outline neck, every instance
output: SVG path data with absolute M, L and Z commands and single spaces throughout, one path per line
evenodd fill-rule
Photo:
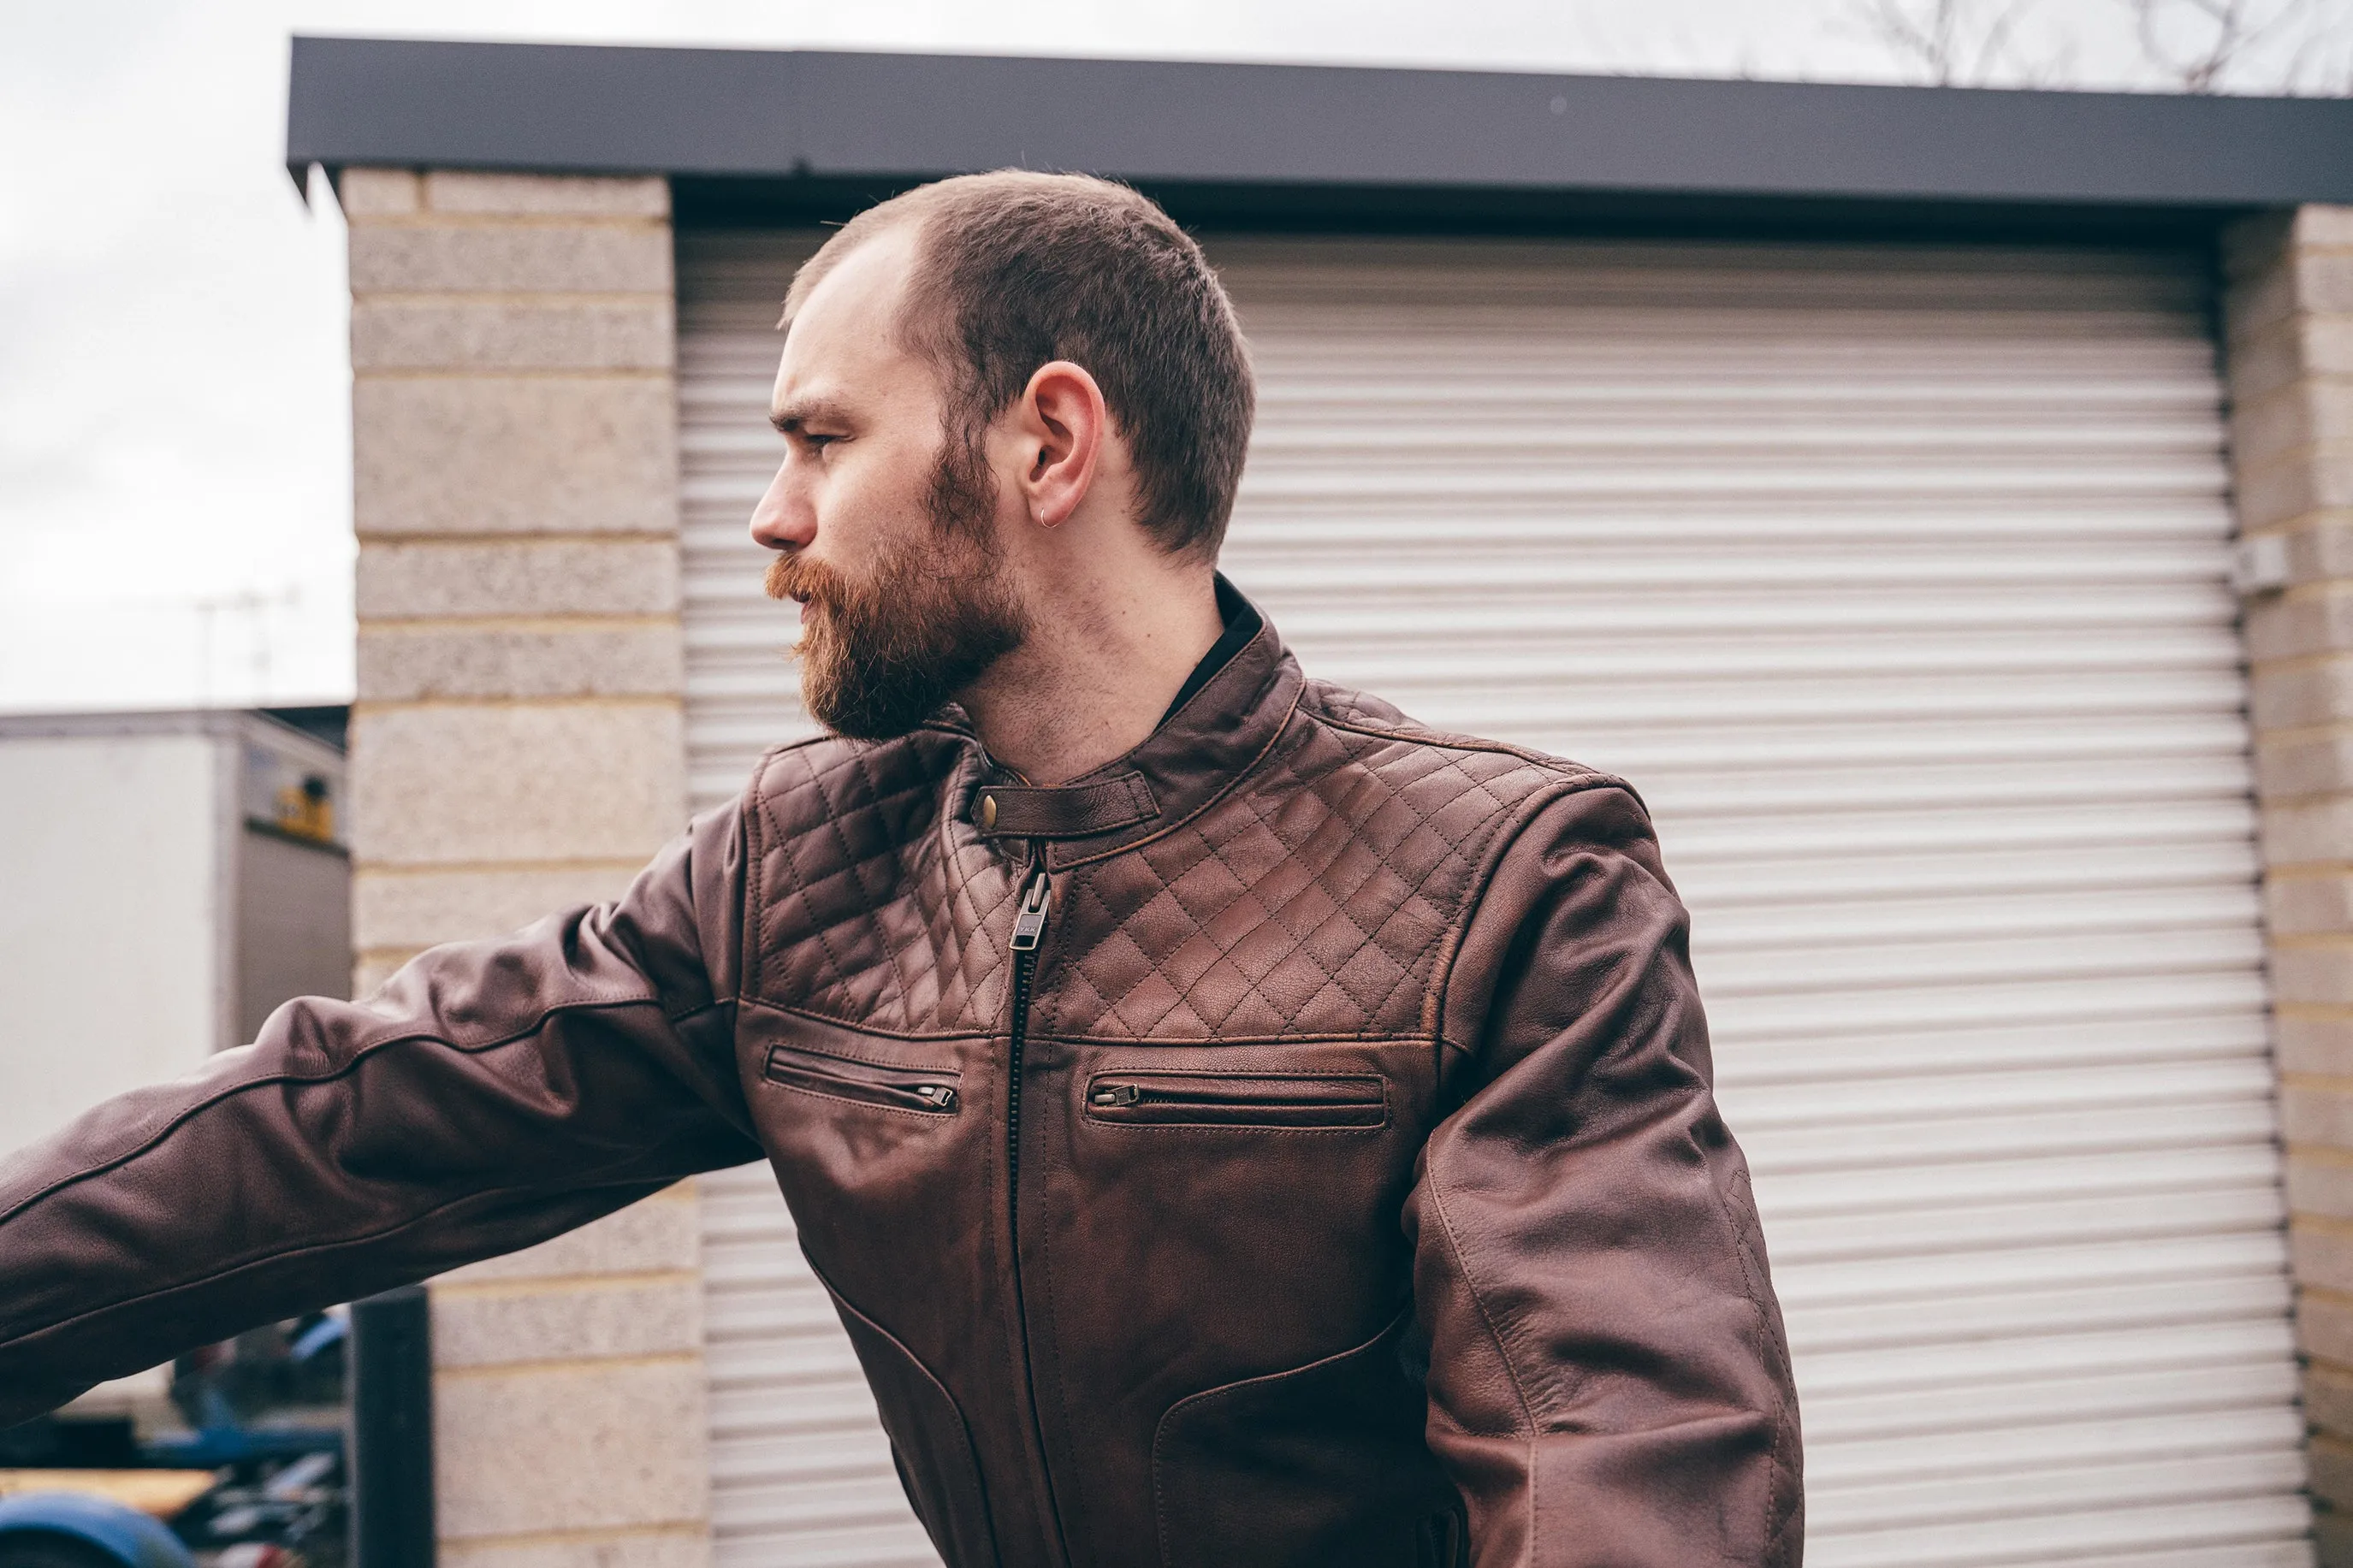
M 1030 596 L 1030 633 L 1022 645 L 959 696 L 993 759 L 1036 784 L 1051 786 L 1080 776 L 1131 751 L 1149 737 L 1192 670 L 1222 633 L 1211 571 L 1208 566 L 1159 560 L 1133 570 L 1090 576 L 1054 574 L 1054 587 Z

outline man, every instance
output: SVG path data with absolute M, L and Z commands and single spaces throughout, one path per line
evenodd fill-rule
M 123 1097 L 0 1171 L 0 1423 L 195 1342 L 540 1241 L 697 1172 L 768 1158 L 873 1386 L 911 1500 L 950 1565 L 1796 1565 L 1802 1537 L 1795 1399 L 1744 1163 L 1716 1111 L 1682 911 L 1632 792 L 1574 764 L 1420 728 L 1378 700 L 1304 679 L 1261 616 L 1213 572 L 1253 413 L 1249 361 L 1227 300 L 1195 245 L 1142 196 L 1089 178 L 1000 174 L 924 186 L 844 227 L 793 280 L 773 415 L 786 451 L 751 528 L 776 552 L 769 590 L 803 605 L 803 686 L 828 736 L 771 752 L 737 805 L 701 819 L 616 902 L 420 957 L 364 1003 L 296 1002 L 195 1079 Z

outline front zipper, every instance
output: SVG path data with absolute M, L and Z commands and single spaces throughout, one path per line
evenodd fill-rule
M 1018 1205 L 1010 1194 L 1018 1191 L 1014 1179 L 1018 1173 L 1021 1076 L 1031 992 L 1038 959 L 1038 950 L 1048 919 L 1050 889 L 1049 875 L 1040 854 L 1034 872 L 1023 889 L 1009 944 L 1013 956 L 1012 1000 L 1008 1055 L 1008 1133 L 1009 1211 Z
M 782 1086 L 888 1108 L 937 1114 L 954 1114 L 959 1097 L 954 1074 L 934 1069 L 911 1069 L 828 1054 L 802 1047 L 778 1045 L 771 1047 L 763 1068 L 766 1080 Z
M 1085 1097 L 1087 1119 L 1105 1123 L 1222 1128 L 1364 1129 L 1384 1126 L 1388 1119 L 1386 1082 L 1375 1074 L 1301 1076 L 1266 1073 L 1188 1073 L 1155 1071 L 1100 1075 L 1090 1080 Z
M 1018 1229 L 1018 1169 L 1023 1062 L 1039 951 L 1050 910 L 1050 883 L 1042 843 L 1031 842 L 1034 870 L 1023 889 L 1009 943 L 1013 963 L 1008 1059 L 1007 1131 L 1008 1172 L 1008 1232 L 1015 1310 L 1022 1332 L 1021 1366 L 1029 1396 L 1031 1426 L 1046 1491 L 1050 1521 L 1064 1563 L 1070 1558 L 1067 1543 L 1062 1541 L 1059 1504 L 1055 1499 L 1027 1338 L 1028 1317 L 1021 1276 Z

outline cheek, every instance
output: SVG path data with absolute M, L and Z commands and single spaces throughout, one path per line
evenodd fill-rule
M 823 480 L 818 500 L 819 547 L 827 559 L 849 571 L 871 564 L 922 533 L 924 526 L 926 489 L 920 468 L 875 451 L 839 458 Z

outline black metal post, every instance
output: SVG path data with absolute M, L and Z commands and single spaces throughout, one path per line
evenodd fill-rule
M 422 1286 L 406 1286 L 352 1303 L 351 1406 L 352 1568 L 434 1568 L 436 1559 L 430 1322 L 427 1292 Z

